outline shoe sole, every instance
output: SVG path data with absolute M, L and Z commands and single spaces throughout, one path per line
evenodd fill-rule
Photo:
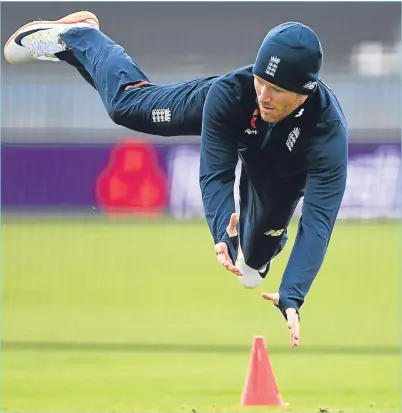
M 80 12 L 76 12 L 68 15 L 58 20 L 52 21 L 45 21 L 41 20 L 28 23 L 18 29 L 7 41 L 4 47 L 4 55 L 6 59 L 9 63 L 13 63 L 7 58 L 6 50 L 7 46 L 22 32 L 27 28 L 33 25 L 38 24 L 71 24 L 80 23 L 85 21 L 90 20 L 94 21 L 99 28 L 99 22 L 97 17 L 93 13 L 85 11 Z

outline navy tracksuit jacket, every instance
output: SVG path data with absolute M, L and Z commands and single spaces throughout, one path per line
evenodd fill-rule
M 86 80 L 97 89 L 110 116 L 116 123 L 136 131 L 163 136 L 184 135 L 201 135 L 200 183 L 206 218 L 215 243 L 222 241 L 227 242 L 233 261 L 237 255 L 237 241 L 229 238 L 226 231 L 230 216 L 235 211 L 233 187 L 238 156 L 242 161 L 242 172 L 240 182 L 240 215 L 239 236 L 246 263 L 252 268 L 259 269 L 282 250 L 287 238 L 286 230 L 300 198 L 304 196 L 303 208 L 295 243 L 279 289 L 280 298 L 279 307 L 282 312 L 289 307 L 300 308 L 323 261 L 345 189 L 347 169 L 347 123 L 335 95 L 323 82 L 319 81 L 317 89 L 304 104 L 279 123 L 271 124 L 264 122 L 259 114 L 253 82 L 252 65 L 227 74 L 173 85 L 153 85 L 133 60 L 125 53 L 124 49 L 96 29 L 70 29 L 61 36 L 71 51 L 59 53 L 60 58 L 75 66 Z

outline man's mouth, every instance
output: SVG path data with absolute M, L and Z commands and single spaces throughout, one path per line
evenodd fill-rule
M 268 105 L 264 104 L 260 102 L 260 106 L 265 110 L 270 111 L 274 110 L 274 108 Z

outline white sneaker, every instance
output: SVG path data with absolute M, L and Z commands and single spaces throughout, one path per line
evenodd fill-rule
M 256 288 L 262 281 L 265 277 L 269 270 L 271 262 L 265 265 L 262 269 L 258 270 L 253 269 L 246 264 L 243 256 L 242 255 L 238 257 L 237 266 L 243 275 L 238 277 L 239 280 L 242 285 L 247 288 Z
M 41 60 L 60 61 L 54 54 L 66 50 L 66 45 L 60 40 L 60 34 L 74 27 L 90 27 L 99 29 L 99 22 L 97 18 L 93 13 L 84 11 L 73 13 L 55 21 L 34 21 L 24 25 L 19 29 L 9 38 L 4 47 L 4 56 L 9 63 L 16 64 L 24 63 L 35 60 Z

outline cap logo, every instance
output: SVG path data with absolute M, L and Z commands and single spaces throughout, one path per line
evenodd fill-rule
M 274 77 L 275 74 L 277 69 L 280 62 L 280 58 L 276 56 L 271 56 L 270 61 L 265 71 L 266 74 L 270 76 Z

